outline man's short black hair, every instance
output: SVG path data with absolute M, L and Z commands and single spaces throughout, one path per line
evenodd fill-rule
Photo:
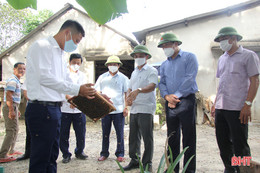
M 24 65 L 26 64 L 22 62 L 18 62 L 14 64 L 14 68 L 17 68 L 20 64 Z
M 81 64 L 83 60 L 81 55 L 77 53 L 74 53 L 70 55 L 70 61 L 69 59 L 70 63 L 73 59 L 81 59 Z
M 85 32 L 81 24 L 74 20 L 68 20 L 64 22 L 60 29 L 60 31 L 65 29 L 70 28 L 72 29 L 72 32 L 75 31 L 78 33 L 81 33 L 83 37 L 85 36 Z

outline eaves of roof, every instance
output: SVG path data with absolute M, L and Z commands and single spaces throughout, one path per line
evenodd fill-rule
M 44 30 L 45 27 L 55 19 L 58 18 L 64 14 L 68 11 L 72 9 L 74 9 L 77 11 L 78 11 L 84 15 L 85 15 L 90 18 L 87 13 L 84 12 L 76 8 L 72 5 L 68 3 L 66 4 L 65 4 L 64 8 L 63 8 L 56 13 L 41 24 L 24 37 L 14 44 L 9 48 L 2 53 L 0 55 L 0 59 L 11 54 L 11 52 L 15 51 L 17 49 L 22 45 L 30 38 L 34 35 L 43 30 Z M 106 25 L 102 25 L 120 35 L 126 39 L 130 42 L 132 47 L 136 46 L 137 45 L 136 41 L 127 36 L 112 28 L 105 24 Z
M 227 15 L 229 16 L 235 13 L 249 9 L 260 5 L 260 0 L 251 0 L 249 1 L 231 6 L 228 7 L 223 9 L 213 11 L 206 13 L 201 14 L 193 16 L 179 20 L 164 24 L 148 28 L 140 31 L 134 32 L 133 33 L 134 36 L 136 37 L 137 41 L 141 43 L 144 39 L 145 40 L 147 34 L 154 31 L 164 29 L 173 27 L 176 25 L 183 24 L 183 26 L 186 26 L 189 22 L 203 19 L 218 16 L 223 15 Z

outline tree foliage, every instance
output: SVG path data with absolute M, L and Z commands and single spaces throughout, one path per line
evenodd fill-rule
M 46 20 L 53 15 L 53 12 L 49 10 L 40 10 L 38 14 L 34 14 L 30 13 L 26 16 L 25 21 L 26 21 L 23 26 L 24 30 L 21 32 L 26 35 L 29 33 L 38 26 Z
M 28 9 L 18 10 L 16 10 L 8 4 L 7 3 L 3 3 L 3 5 L 0 1 L 0 53 L 4 52 L 7 49 L 18 41 L 34 29 L 43 22 L 53 15 L 53 12 L 49 10 L 42 10 L 37 13 L 31 13 L 33 12 Z
M 2 52 L 15 43 L 23 37 L 25 35 L 24 34 L 20 32 L 23 30 L 23 26 L 26 22 L 25 18 L 30 12 L 28 9 L 18 10 L 13 9 L 9 4 L 5 3 L 4 4 L 0 2 L 0 53 Z

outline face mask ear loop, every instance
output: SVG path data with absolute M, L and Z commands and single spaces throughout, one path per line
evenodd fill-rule
M 72 38 L 72 35 L 70 30 L 71 41 L 72 40 L 74 42 Z

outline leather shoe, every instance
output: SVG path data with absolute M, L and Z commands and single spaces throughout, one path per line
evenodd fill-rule
M 98 158 L 98 161 L 103 161 L 107 159 L 107 157 L 103 156 L 102 156 Z
M 143 167 L 145 171 L 146 170 L 146 166 L 148 166 L 148 172 L 152 173 L 152 165 L 151 164 L 147 164 L 149 165 L 146 165 Z
M 71 159 L 71 157 L 69 156 L 64 158 L 63 157 L 62 163 L 69 163 Z
M 132 162 L 132 161 L 126 166 L 122 168 L 126 171 L 127 171 L 132 169 L 139 168 L 139 163 L 137 162 Z
M 85 160 L 89 157 L 84 153 L 80 153 L 82 154 L 78 154 L 74 155 L 77 156 L 75 157 L 81 160 Z
M 25 160 L 30 158 L 30 155 L 28 154 L 23 154 L 23 155 L 17 158 L 16 161 L 20 161 Z

